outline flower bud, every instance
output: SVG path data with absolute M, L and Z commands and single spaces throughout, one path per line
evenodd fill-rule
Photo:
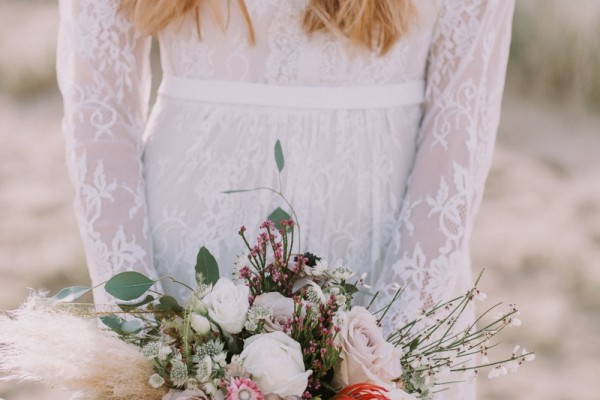
M 195 313 L 191 315 L 191 325 L 194 330 L 195 331 L 200 335 L 204 335 L 208 334 L 211 330 L 211 325 L 208 319 L 202 315 L 196 314 Z

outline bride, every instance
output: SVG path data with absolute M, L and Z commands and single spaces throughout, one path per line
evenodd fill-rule
M 199 246 L 206 245 L 219 261 L 222 274 L 230 272 L 243 246 L 236 233 L 242 224 L 252 231 L 276 206 L 285 206 L 277 196 L 265 191 L 225 195 L 225 190 L 280 185 L 272 148 L 280 139 L 287 162 L 281 177 L 282 190 L 296 209 L 303 235 L 302 251 L 312 251 L 330 262 L 341 259 L 360 272 L 368 272 L 371 284 L 387 293 L 394 282 L 406 288 L 393 318 L 399 324 L 423 308 L 467 290 L 470 284 L 469 240 L 490 165 L 500 111 L 514 2 L 510 0 L 121 0 L 62 0 L 57 74 L 64 99 L 64 123 L 69 171 L 76 190 L 75 208 L 94 285 L 121 271 L 134 270 L 155 278 L 169 274 L 185 282 L 194 282 L 193 267 Z M 157 99 L 148 117 L 150 83 L 149 53 L 151 33 L 159 38 L 163 77 Z M 463 384 L 439 394 L 436 399 L 473 399 L 473 385 Z M 164 291 L 183 298 L 178 287 L 164 283 Z M 96 302 L 112 301 L 97 290 Z

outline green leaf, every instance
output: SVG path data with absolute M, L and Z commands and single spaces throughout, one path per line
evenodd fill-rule
M 147 295 L 142 301 L 134 303 L 129 304 L 127 303 L 123 304 L 125 303 L 118 304 L 118 305 L 122 310 L 127 312 L 135 309 L 142 306 L 150 303 L 156 299 L 151 295 Z
M 144 324 L 141 320 L 137 319 L 132 319 L 134 320 L 128 320 L 122 323 L 120 326 L 121 331 L 125 332 L 126 333 L 134 334 L 139 332 L 143 329 L 144 325 Z
M 346 293 L 352 295 L 358 292 L 359 291 L 356 285 L 346 283 L 345 285 L 344 283 L 344 289 Z
M 72 302 L 78 299 L 90 291 L 91 291 L 91 287 L 77 286 L 69 287 L 60 290 L 57 294 L 52 297 L 60 302 Z
M 120 300 L 130 301 L 138 298 L 144 294 L 155 282 L 139 272 L 128 271 L 116 275 L 109 279 L 105 286 L 105 290 L 110 294 Z
M 196 283 L 200 284 L 204 283 L 205 284 L 216 284 L 219 278 L 219 271 L 217 261 L 207 248 L 203 246 L 199 251 L 197 258 L 196 268 L 195 266 L 197 280 L 202 280 Z
M 419 344 L 419 338 L 415 338 L 409 345 L 409 348 L 411 352 L 412 352 L 417 349 L 417 348 Z
M 122 323 L 123 324 L 124 320 L 121 318 L 115 315 L 107 315 L 109 316 L 104 316 L 100 317 L 100 320 L 108 327 L 112 330 L 117 333 L 122 333 L 121 328 Z
M 277 209 L 270 214 L 267 218 L 268 220 L 272 221 L 275 225 L 277 229 L 283 229 L 283 226 L 281 225 L 281 221 L 291 219 L 290 215 L 282 209 L 279 206 Z
M 275 146 L 274 150 L 275 154 L 275 159 L 279 173 L 283 170 L 284 166 L 284 158 L 282 149 L 281 144 L 279 140 L 277 140 Z
M 159 299 L 159 304 L 155 306 L 155 310 L 165 312 L 173 312 L 180 313 L 184 311 L 183 307 L 180 306 L 175 298 L 171 296 L 164 296 Z

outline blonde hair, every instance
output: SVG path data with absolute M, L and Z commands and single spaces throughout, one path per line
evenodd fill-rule
M 310 0 L 304 15 L 303 24 L 307 34 L 322 31 L 329 31 L 340 33 L 350 39 L 352 43 L 377 51 L 384 55 L 400 38 L 407 34 L 417 12 L 411 0 Z M 201 38 L 200 14 L 207 5 L 216 20 L 225 30 L 226 24 L 217 1 L 203 0 L 122 0 L 121 9 L 132 18 L 137 29 L 145 34 L 154 34 L 163 29 L 173 21 L 189 14 L 194 15 L 199 35 Z M 235 0 L 246 22 L 250 42 L 255 43 L 255 34 L 250 16 L 244 0 Z

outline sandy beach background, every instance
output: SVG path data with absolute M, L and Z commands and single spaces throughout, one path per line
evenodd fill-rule
M 600 3 L 596 0 L 523 0 L 518 3 L 508 81 L 495 158 L 472 242 L 474 272 L 486 267 L 483 287 L 491 299 L 517 303 L 522 312 L 523 326 L 510 330 L 504 348 L 508 353 L 514 344 L 525 344 L 537 352 L 537 360 L 525 366 L 518 374 L 495 380 L 480 379 L 480 399 L 589 400 L 600 398 L 600 339 L 600 147 Z M 54 58 L 58 15 L 55 1 L 0 0 L 0 311 L 17 307 L 31 288 L 56 289 L 88 281 L 83 252 L 71 206 L 72 192 L 64 161 L 64 143 L 60 129 L 61 105 L 55 82 Z M 68 400 L 68 393 L 31 384 L 17 385 L 0 382 L 0 397 L 9 400 Z

